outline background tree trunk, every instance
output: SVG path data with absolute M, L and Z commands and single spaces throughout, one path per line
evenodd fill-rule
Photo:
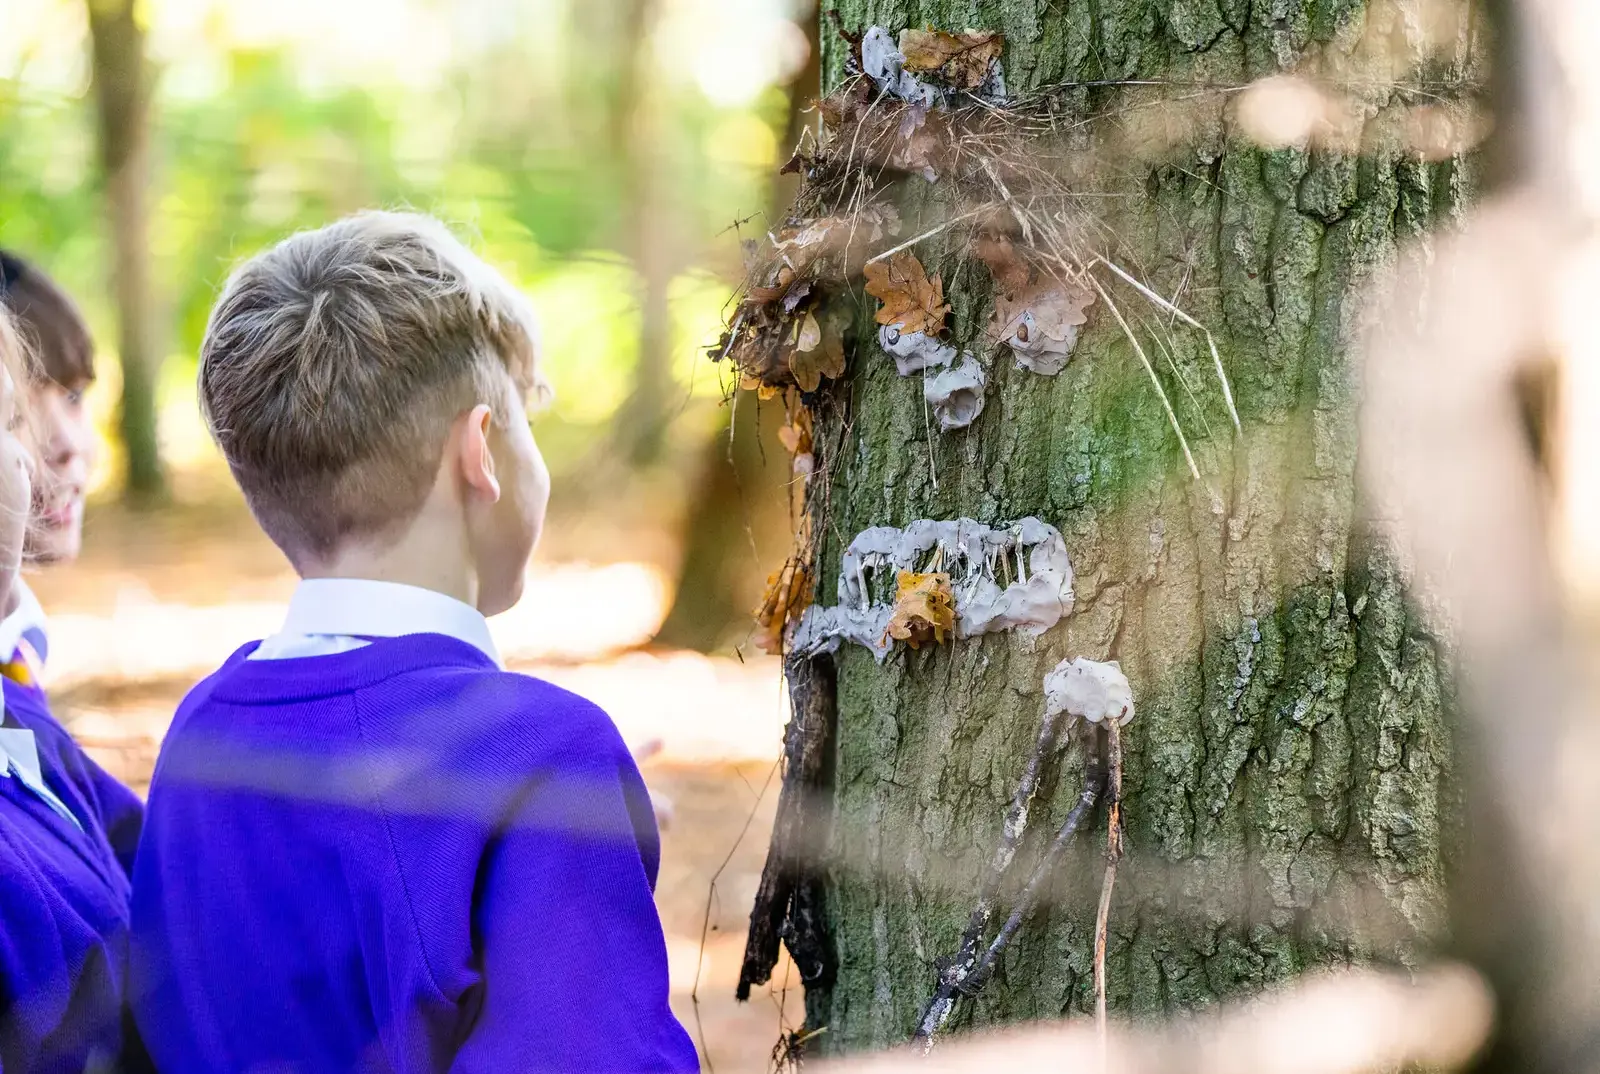
M 1055 378 L 1019 371 L 976 338 L 988 311 L 988 277 L 937 240 L 917 247 L 930 272 L 941 270 L 955 311 L 953 333 L 988 365 L 987 409 L 969 430 L 930 433 L 917 378 L 901 378 L 876 345 L 866 301 L 849 369 L 818 414 L 818 470 L 833 475 L 829 496 L 815 496 L 820 602 L 831 605 L 842 545 L 865 527 L 963 515 L 990 523 L 1034 514 L 1062 529 L 1076 572 L 1076 613 L 1039 639 L 1008 633 L 892 655 L 881 668 L 864 649 L 839 652 L 824 915 L 838 963 L 833 985 L 807 994 L 808 1021 L 829 1051 L 905 1041 L 935 985 L 934 959 L 954 951 L 1042 714 L 1041 677 L 1063 656 L 1120 660 L 1135 688 L 1139 714 L 1125 738 L 1127 852 L 1112 905 L 1108 964 L 1112 1009 L 1141 1015 L 1197 1007 L 1327 962 L 1412 959 L 1438 935 L 1456 797 L 1444 653 L 1409 605 L 1398 574 L 1364 520 L 1355 479 L 1357 381 L 1348 356 L 1353 338 L 1376 316 L 1359 294 L 1388 273 L 1398 245 L 1459 211 L 1473 182 L 1461 160 L 1426 163 L 1394 133 L 1413 97 L 1390 86 L 1363 89 L 1363 153 L 1258 149 L 1232 128 L 1226 91 L 1270 74 L 1348 60 L 1373 39 L 1413 60 L 1415 25 L 1382 0 L 994 0 L 837 0 L 842 25 L 1004 30 L 1011 92 L 1062 83 L 1060 124 L 1099 117 L 1098 134 L 1177 133 L 1178 147 L 1157 164 L 1105 158 L 1093 180 L 1123 263 L 1214 331 L 1232 381 L 1244 429 L 1233 439 L 1203 345 L 1124 286 L 1110 287 L 1139 332 L 1172 342 L 1170 356 L 1146 343 L 1191 439 L 1205 480 L 1192 480 L 1151 385 L 1114 320 L 1097 303 L 1073 361 Z M 1104 815 L 1060 867 L 1047 903 L 1025 923 L 985 992 L 959 1007 L 953 1026 L 1092 1011 L 1091 950 L 1104 840 Z M 1015 872 L 1026 874 L 1079 793 L 1083 729 L 1044 782 Z M 1477 48 L 1466 20 L 1427 70 L 1459 84 Z M 842 44 L 825 40 L 827 85 L 842 80 Z
M 145 49 L 145 31 L 139 20 L 137 0 L 87 0 L 91 41 L 91 69 L 99 121 L 98 145 L 112 253 L 111 275 L 118 320 L 118 346 L 122 383 L 119 428 L 125 452 L 125 494 L 135 502 L 158 500 L 166 490 L 159 448 L 157 395 L 160 358 L 151 293 L 148 224 L 149 158 L 149 111 L 153 80 Z
M 781 405 L 762 405 L 753 392 L 735 392 L 729 399 L 717 429 L 702 452 L 701 475 L 694 488 L 672 607 L 654 640 L 660 645 L 710 651 L 726 643 L 741 644 L 751 628 L 750 610 L 759 602 L 765 574 L 779 566 L 785 533 L 793 530 L 791 483 L 795 480 L 775 431 L 784 423 Z M 787 87 L 788 107 L 784 129 L 779 136 L 780 157 L 788 154 L 798 141 L 820 89 L 819 13 L 813 4 L 796 13 L 810 46 L 806 62 Z M 775 177 L 769 211 L 752 234 L 779 229 L 797 192 L 798 176 L 790 174 Z
M 659 5 L 657 0 L 627 0 L 621 7 L 622 30 L 615 107 L 611 123 L 611 142 L 622 156 L 623 202 L 626 208 L 626 247 L 639 276 L 640 329 L 639 346 L 631 388 L 616 416 L 616 432 L 626 458 L 637 467 L 653 463 L 661 453 L 669 420 L 681 400 L 673 397 L 672 318 L 668 294 L 672 278 L 682 265 L 664 185 L 671 183 L 668 158 L 661 143 L 656 64 L 652 50 Z
M 788 455 L 775 434 L 784 420 L 780 404 L 761 404 L 753 392 L 737 392 L 724 407 L 725 417 L 699 454 L 700 473 L 694 485 L 685 526 L 684 544 L 672 605 L 653 641 L 662 646 L 710 652 L 726 646 L 742 647 L 752 630 L 751 610 L 760 603 L 765 573 L 781 566 L 786 537 L 794 525 Z

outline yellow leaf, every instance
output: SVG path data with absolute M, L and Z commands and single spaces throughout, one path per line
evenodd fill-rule
M 836 379 L 844 375 L 845 365 L 842 338 L 833 318 L 827 318 L 825 323 L 811 314 L 807 314 L 807 323 L 801 330 L 802 341 L 808 341 L 813 331 L 817 338 L 808 349 L 797 344 L 789 359 L 790 375 L 803 392 L 812 392 L 818 389 L 822 376 Z
M 954 601 L 949 574 L 944 572 L 918 573 L 900 570 L 897 575 L 896 599 L 887 629 L 887 636 L 906 641 L 913 649 L 931 641 L 941 643 L 954 634 L 955 622 Z
M 784 628 L 787 622 L 798 617 L 810 603 L 812 589 L 809 572 L 791 562 L 769 575 L 766 592 L 761 604 L 754 612 L 757 624 L 755 643 L 763 651 L 773 655 L 782 655 Z
M 756 392 L 760 400 L 764 401 L 774 398 L 778 393 L 778 387 L 768 384 L 759 377 L 745 371 L 740 377 L 739 389 Z
M 819 371 L 830 378 L 837 379 L 842 376 L 845 370 L 845 360 L 842 337 L 836 327 L 830 323 L 823 336 L 821 356 L 818 362 Z
M 798 351 L 807 352 L 814 350 L 822 340 L 822 330 L 814 312 L 808 312 L 797 322 L 795 346 Z
M 791 455 L 811 452 L 813 442 L 813 424 L 810 412 L 805 406 L 797 406 L 785 425 L 779 429 L 778 435 L 781 442 Z

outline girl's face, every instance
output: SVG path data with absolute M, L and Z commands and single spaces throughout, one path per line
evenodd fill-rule
M 97 439 L 83 401 L 83 386 L 68 388 L 47 381 L 35 386 L 29 394 L 30 416 L 35 427 L 38 472 L 33 486 L 33 524 L 29 531 L 26 550 L 30 560 L 48 563 L 75 560 L 81 548 L 84 502 Z
M 22 559 L 32 500 L 31 459 L 22 437 L 22 416 L 19 410 L 17 386 L 7 363 L 0 363 L 0 608 L 8 614 L 14 604 L 14 585 Z M 6 342 L 4 329 L 0 327 L 0 351 L 4 350 Z

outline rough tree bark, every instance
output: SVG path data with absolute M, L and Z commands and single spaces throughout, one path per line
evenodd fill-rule
M 118 348 L 122 382 L 119 429 L 126 454 L 125 493 L 134 503 L 158 500 L 166 489 L 159 449 L 157 409 L 160 352 L 155 337 L 151 288 L 148 225 L 149 157 L 149 111 L 154 78 L 146 55 L 141 5 L 132 0 L 87 0 L 91 43 L 92 80 L 98 108 L 99 132 L 98 144 L 112 252 L 111 276 L 118 320 Z
M 1011 92 L 1062 83 L 1060 123 L 1097 118 L 1100 134 L 1142 123 L 1178 135 L 1179 148 L 1155 164 L 1108 160 L 1095 180 L 1125 264 L 1216 334 L 1244 425 L 1233 439 L 1203 347 L 1120 284 L 1116 298 L 1144 329 L 1180 342 L 1150 351 L 1195 446 L 1203 481 L 1192 480 L 1150 383 L 1116 324 L 1097 304 L 1072 362 L 1055 378 L 1019 371 L 980 341 L 989 282 L 936 240 L 917 248 L 925 265 L 944 274 L 958 343 L 978 347 L 989 368 L 986 410 L 969 430 L 929 431 L 918 378 L 899 378 L 862 317 L 847 376 L 818 408 L 818 470 L 833 475 L 818 521 L 818 601 L 831 605 L 842 545 L 865 527 L 963 515 L 990 523 L 1034 514 L 1062 529 L 1076 572 L 1076 613 L 1039 639 L 1011 632 L 891 655 L 883 665 L 848 644 L 838 655 L 835 742 L 815 814 L 831 833 L 820 869 L 830 965 L 807 995 L 808 1024 L 829 1051 L 904 1042 L 935 985 L 935 959 L 954 951 L 1042 716 L 1041 677 L 1063 656 L 1119 660 L 1135 686 L 1139 715 L 1125 736 L 1126 851 L 1109 917 L 1110 1008 L 1134 1016 L 1197 1008 L 1323 963 L 1377 959 L 1409 963 L 1440 935 L 1448 850 L 1457 836 L 1447 655 L 1409 604 L 1398 573 L 1365 520 L 1356 484 L 1358 392 L 1350 345 L 1374 315 L 1358 295 L 1390 272 L 1397 246 L 1458 214 L 1475 182 L 1467 162 L 1424 160 L 1396 133 L 1417 95 L 1391 87 L 1361 86 L 1363 152 L 1258 148 L 1235 130 L 1227 87 L 1349 56 L 1377 39 L 1407 58 L 1418 52 L 1416 3 L 1343 0 L 836 0 L 842 25 L 1003 30 Z M 1046 905 L 1027 920 L 983 994 L 959 1007 L 952 1026 L 1092 1012 L 1091 958 L 1104 819 L 1062 867 Z M 1046 777 L 1018 862 L 1024 876 L 1079 794 L 1082 731 Z M 1470 17 L 1421 70 L 1459 89 L 1479 49 Z M 832 41 L 824 76 L 830 87 L 843 78 L 842 45 Z

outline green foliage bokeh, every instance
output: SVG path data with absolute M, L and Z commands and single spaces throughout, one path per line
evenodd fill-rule
M 734 222 L 764 209 L 776 140 L 788 113 L 784 90 L 770 87 L 748 104 L 717 104 L 680 79 L 655 78 L 646 63 L 633 98 L 636 115 L 619 117 L 630 48 L 609 6 L 554 0 L 536 17 L 510 19 L 510 33 L 452 55 L 443 76 L 421 86 L 355 78 L 331 82 L 306 71 L 291 47 L 210 43 L 206 79 L 175 77 L 157 58 L 153 122 L 150 245 L 164 354 L 163 397 L 185 396 L 209 308 L 232 263 L 285 235 L 366 206 L 408 207 L 436 213 L 455 225 L 540 302 L 546 322 L 548 368 L 559 396 L 548 420 L 564 430 L 553 439 L 579 453 L 625 396 L 637 353 L 639 279 L 631 261 L 637 220 L 622 137 L 631 123 L 651 123 L 657 213 L 668 215 L 678 259 L 672 286 L 674 369 L 684 393 L 714 390 L 715 371 L 695 369 L 696 347 L 717 328 L 738 252 Z M 0 244 L 37 259 L 79 299 L 95 330 L 105 366 L 114 366 L 114 314 L 108 290 L 106 238 L 95 167 L 95 114 L 87 79 L 38 79 L 25 52 L 8 70 L 0 59 Z M 78 0 L 20 0 L 67 10 Z M 743 232 L 758 235 L 767 225 L 757 216 Z

